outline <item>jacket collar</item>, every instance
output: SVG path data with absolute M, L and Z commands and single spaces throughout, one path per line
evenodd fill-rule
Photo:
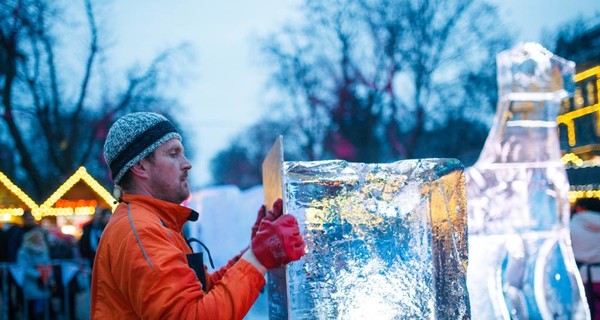
M 177 204 L 161 200 L 145 195 L 124 193 L 122 196 L 122 201 L 126 203 L 136 204 L 157 215 L 166 227 L 176 230 L 179 232 L 187 221 L 196 221 L 198 218 L 198 213 L 187 207 Z

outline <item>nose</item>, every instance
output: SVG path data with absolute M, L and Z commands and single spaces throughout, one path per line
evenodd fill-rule
M 185 157 L 185 155 L 183 156 L 183 160 L 182 169 L 185 170 L 191 170 L 192 166 L 191 162 Z

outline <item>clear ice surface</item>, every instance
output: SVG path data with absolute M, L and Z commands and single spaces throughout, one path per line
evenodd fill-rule
M 569 220 L 568 182 L 565 169 L 562 163 L 556 120 L 561 100 L 574 89 L 574 64 L 553 54 L 537 44 L 527 43 L 497 54 L 499 101 L 494 122 L 478 161 L 465 171 L 467 183 L 469 246 L 468 285 L 473 319 L 585 319 L 590 317 L 570 244 L 568 224 Z
M 287 266 L 282 273 L 269 274 L 269 281 L 283 283 L 287 280 L 287 285 L 269 284 L 270 319 L 468 319 L 470 315 L 466 278 L 467 251 L 466 211 L 463 167 L 459 161 L 452 159 L 403 160 L 388 164 L 366 164 L 341 161 L 285 162 L 283 181 L 285 210 L 297 218 L 307 245 L 306 254 L 302 259 Z M 287 302 L 287 311 L 281 308 L 283 296 Z

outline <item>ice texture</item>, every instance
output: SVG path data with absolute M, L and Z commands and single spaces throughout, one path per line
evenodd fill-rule
M 589 318 L 583 289 L 570 244 L 568 227 L 570 207 L 567 195 L 569 188 L 566 172 L 562 162 L 556 120 L 561 100 L 572 92 L 574 85 L 574 63 L 558 57 L 536 43 L 526 43 L 498 54 L 497 59 L 499 94 L 499 101 L 494 123 L 477 162 L 465 171 L 467 183 L 469 247 L 468 285 L 473 319 L 582 319 Z
M 351 163 L 339 160 L 308 162 L 285 162 L 283 180 L 285 210 L 297 218 L 307 245 L 306 254 L 302 259 L 287 266 L 281 274 L 269 275 L 269 281 L 280 282 L 287 279 L 287 286 L 270 285 L 270 319 L 469 319 L 470 313 L 466 281 L 467 249 L 466 211 L 463 166 L 457 159 L 423 159 L 381 164 Z M 273 305 L 274 301 L 281 301 L 282 297 L 287 297 L 287 310 L 281 310 L 281 304 Z

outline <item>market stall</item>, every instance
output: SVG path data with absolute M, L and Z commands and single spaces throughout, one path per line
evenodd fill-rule
M 4 173 L 0 172 L 0 221 L 3 223 L 15 223 L 19 221 L 25 210 L 34 210 L 38 209 L 38 205 L 24 192 L 7 177 Z
M 36 219 L 41 219 L 47 225 L 54 225 L 59 228 L 63 233 L 72 235 L 78 238 L 81 234 L 81 226 L 91 219 L 96 210 L 105 209 L 109 209 L 113 210 L 116 205 L 116 201 L 112 195 L 90 175 L 84 167 L 80 167 L 75 173 L 60 185 L 56 191 L 35 210 L 33 212 Z

